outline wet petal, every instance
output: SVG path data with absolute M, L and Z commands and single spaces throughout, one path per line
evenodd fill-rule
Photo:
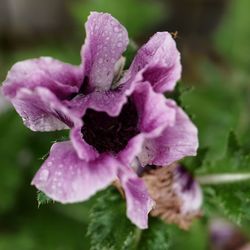
M 176 116 L 175 123 L 171 126 L 166 127 L 160 136 L 154 139 L 149 139 L 145 142 L 143 150 L 139 157 L 142 164 L 144 165 L 148 164 L 152 164 L 161 166 L 165 166 L 170 164 L 176 161 L 181 159 L 186 156 L 192 156 L 196 155 L 197 150 L 198 146 L 198 133 L 197 129 L 183 110 L 175 105 L 174 102 L 168 102 L 168 106 L 175 108 L 176 112 Z
M 152 200 L 148 194 L 146 187 L 142 179 L 138 178 L 131 169 L 125 169 L 125 166 L 120 173 L 119 176 L 122 185 L 124 189 L 126 198 L 127 206 L 127 217 L 137 226 L 142 229 L 146 229 L 148 226 L 148 215 L 152 208 L 154 204 L 153 200 Z
M 138 126 L 141 132 L 150 137 L 154 137 L 158 136 L 162 132 L 165 127 L 173 124 L 175 117 L 175 109 L 166 106 L 166 101 L 165 97 L 161 94 L 154 92 L 152 88 L 148 82 L 139 83 L 132 95 L 133 100 L 137 109 L 140 119 Z
M 87 143 L 83 138 L 83 135 L 81 131 L 83 125 L 82 123 L 78 123 L 71 131 L 70 134 L 70 138 L 73 145 L 77 153 L 79 158 L 84 160 L 87 161 L 91 161 L 96 159 L 99 155 L 99 154 L 95 148 Z
M 175 120 L 175 109 L 170 107 L 166 106 L 166 100 L 164 96 L 153 91 L 153 90 L 149 83 L 145 82 L 143 83 L 139 83 L 132 94 L 131 97 L 137 109 L 139 117 L 139 121 L 138 128 L 140 132 L 137 136 L 133 137 L 128 143 L 125 149 L 120 152 L 118 156 L 121 161 L 126 164 L 130 164 L 135 160 L 136 156 L 140 154 L 143 149 L 144 142 L 149 138 L 154 138 L 158 137 L 165 128 L 173 124 Z
M 53 93 L 60 99 L 65 99 L 73 93 L 77 92 L 83 80 L 83 73 L 80 67 L 64 63 L 49 57 L 40 57 L 42 58 L 22 61 L 17 63 L 13 66 L 9 72 L 5 81 L 4 82 L 2 87 L 4 95 L 12 100 L 18 93 L 21 88 L 25 88 L 33 90 L 37 87 L 43 87 L 49 89 Z
M 173 189 L 182 201 L 181 212 L 183 214 L 187 214 L 194 213 L 199 211 L 201 207 L 203 199 L 201 188 L 199 184 L 183 166 L 179 165 L 173 172 Z
M 25 125 L 29 128 L 34 131 L 51 131 L 65 129 L 73 126 L 74 121 L 75 117 L 73 115 L 58 99 L 51 91 L 43 87 L 39 87 L 34 90 L 32 90 L 25 88 L 20 89 L 17 94 L 12 100 L 12 103 L 16 110 L 22 118 Z
M 134 77 L 140 70 L 142 72 L 144 80 L 149 81 L 152 85 L 155 91 L 160 92 L 170 91 L 174 89 L 176 82 L 180 79 L 181 71 L 180 54 L 176 47 L 176 43 L 172 37 L 168 32 L 158 32 L 139 50 L 130 68 L 127 73 L 130 77 Z
M 5 96 L 11 101 L 16 110 L 22 118 L 26 126 L 35 131 L 48 131 L 64 129 L 73 124 L 72 123 L 64 112 L 67 112 L 63 104 L 63 100 L 69 97 L 78 90 L 83 78 L 81 68 L 58 61 L 51 58 L 41 58 L 39 59 L 28 60 L 15 64 L 9 72 L 7 78 L 3 84 L 2 91 Z
M 69 203 L 82 201 L 86 200 L 100 190 L 106 188 L 110 183 L 116 179 L 117 170 L 119 163 L 109 155 L 103 155 L 95 161 L 89 162 L 79 159 L 71 143 L 67 141 L 65 142 L 55 143 L 52 147 L 49 156 L 37 173 L 32 181 L 32 185 L 34 185 L 49 197 L 56 201 L 63 203 Z
M 102 13 L 92 12 L 87 21 L 86 26 L 86 31 L 87 35 L 86 40 L 81 52 L 85 75 L 89 78 L 89 87 L 92 89 L 110 89 L 114 76 L 115 72 L 115 68 L 116 62 L 120 59 L 128 44 L 128 35 L 126 29 L 114 18 L 110 14 Z

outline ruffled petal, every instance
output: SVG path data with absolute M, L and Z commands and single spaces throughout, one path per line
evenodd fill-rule
M 92 146 L 85 142 L 85 141 L 83 138 L 83 136 L 81 130 L 83 125 L 82 121 L 81 123 L 77 123 L 77 126 L 75 123 L 75 127 L 72 128 L 70 132 L 70 138 L 73 145 L 77 153 L 79 158 L 84 160 L 87 161 L 92 161 L 96 159 L 99 155 L 98 151 Z
M 148 194 L 146 187 L 142 179 L 138 178 L 135 173 L 131 169 L 123 167 L 119 174 L 119 178 L 124 189 L 126 198 L 127 208 L 127 216 L 131 221 L 133 223 L 137 226 L 142 229 L 146 229 L 148 226 L 148 215 L 154 205 L 154 201 L 152 200 Z
M 172 37 L 168 32 L 158 32 L 139 50 L 130 68 L 127 73 L 128 76 L 133 77 L 139 72 L 142 71 L 144 81 L 149 81 L 152 85 L 155 91 L 158 92 L 172 91 L 174 88 L 181 75 L 181 71 L 180 54 L 176 47 L 176 43 Z
M 187 115 L 181 108 L 177 107 L 173 101 L 168 101 L 168 105 L 176 110 L 176 117 L 174 125 L 166 127 L 160 136 L 156 138 L 146 140 L 143 150 L 139 157 L 140 161 L 142 165 L 152 164 L 154 165 L 165 166 L 170 164 L 187 156 L 192 156 L 196 155 L 197 150 L 198 146 L 198 132 L 196 127 L 191 121 Z
M 65 142 L 56 143 L 52 146 L 49 157 L 44 163 L 35 176 L 32 182 L 35 186 L 49 197 L 56 201 L 63 203 L 72 203 L 86 200 L 91 196 L 95 194 L 96 192 L 105 188 L 109 185 L 116 179 L 119 163 L 113 158 L 107 155 L 103 155 L 96 160 L 97 161 L 88 162 L 79 159 L 71 143 L 67 141 Z
M 4 95 L 12 100 L 18 93 L 21 88 L 25 88 L 33 90 L 37 87 L 43 87 L 49 89 L 55 95 L 60 99 L 64 99 L 68 98 L 72 94 L 78 92 L 83 80 L 83 73 L 81 67 L 68 64 L 59 61 L 49 57 L 40 57 L 42 58 L 22 61 L 15 64 L 11 69 L 8 74 L 6 79 L 3 84 L 2 90 Z
M 110 89 L 114 77 L 115 71 L 115 67 L 116 63 L 121 57 L 123 52 L 125 51 L 129 41 L 127 32 L 125 28 L 114 18 L 110 14 L 102 13 L 92 12 L 87 21 L 86 25 L 86 40 L 81 52 L 82 60 L 84 68 L 85 76 L 87 76 L 89 80 L 89 87 L 92 89 L 100 89 L 105 90 Z
M 39 59 L 28 60 L 15 64 L 9 72 L 7 78 L 3 84 L 2 89 L 3 94 L 8 98 L 9 98 L 18 113 L 19 113 L 27 127 L 34 131 L 47 131 L 58 130 L 67 128 L 73 124 L 73 121 L 68 117 L 66 108 L 63 104 L 64 99 L 69 98 L 73 93 L 77 92 L 82 82 L 83 76 L 81 68 L 58 61 L 51 58 L 41 58 Z
M 139 117 L 139 121 L 138 128 L 141 133 L 131 139 L 130 140 L 125 148 L 118 155 L 119 159 L 125 164 L 130 164 L 134 161 L 136 156 L 140 154 L 143 149 L 144 141 L 150 138 L 155 138 L 159 136 L 166 127 L 174 124 L 176 111 L 171 107 L 167 106 L 165 97 L 161 94 L 154 92 L 151 86 L 148 82 L 139 83 L 134 90 L 131 96 L 131 98 L 136 106 Z
M 66 129 L 73 126 L 74 120 L 76 119 L 73 115 L 63 104 L 51 91 L 43 87 L 39 87 L 34 90 L 32 90 L 25 88 L 20 89 L 15 97 L 12 99 L 12 103 L 16 110 L 22 118 L 25 125 L 29 128 L 34 131 L 52 131 L 57 130 Z
M 175 111 L 173 108 L 166 106 L 166 101 L 165 97 L 161 94 L 154 92 L 152 88 L 148 82 L 144 82 L 138 84 L 134 91 L 132 95 L 132 99 L 137 109 L 139 116 L 139 122 L 138 126 L 140 131 L 149 137 L 154 137 L 158 136 L 162 132 L 164 128 L 173 124 L 175 119 Z

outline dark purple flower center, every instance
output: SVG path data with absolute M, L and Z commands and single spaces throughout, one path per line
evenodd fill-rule
M 139 133 L 139 131 L 137 127 L 138 123 L 138 114 L 135 106 L 130 99 L 123 107 L 118 117 L 113 117 L 109 116 L 106 112 L 97 112 L 89 108 L 83 118 L 84 125 L 81 131 L 83 135 L 84 140 L 89 144 L 95 147 L 99 153 L 108 152 L 117 153 L 123 149 L 124 149 L 130 139 Z

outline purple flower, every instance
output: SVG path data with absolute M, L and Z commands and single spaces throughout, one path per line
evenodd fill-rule
M 126 29 L 114 18 L 108 14 L 94 12 L 90 15 L 86 24 L 86 40 L 81 51 L 82 62 L 80 66 L 66 64 L 51 58 L 42 58 L 20 62 L 14 65 L 8 74 L 7 78 L 3 85 L 3 92 L 10 100 L 19 114 L 23 119 L 26 126 L 35 131 L 49 131 L 70 128 L 70 141 L 55 143 L 52 147 L 49 156 L 33 179 L 32 184 L 55 200 L 64 203 L 76 202 L 85 200 L 98 191 L 105 188 L 118 178 L 124 189 L 127 202 L 127 215 L 135 225 L 141 228 L 147 228 L 147 216 L 153 205 L 153 201 L 148 195 L 146 188 L 142 179 L 138 177 L 134 168 L 140 165 L 167 165 L 188 155 L 195 155 L 198 145 L 197 130 L 182 109 L 176 106 L 175 101 L 164 99 L 163 91 L 172 91 L 181 73 L 180 55 L 170 34 L 166 32 L 156 33 L 138 52 L 131 66 L 121 77 L 121 73 L 124 62 L 122 55 L 128 44 L 128 37 Z

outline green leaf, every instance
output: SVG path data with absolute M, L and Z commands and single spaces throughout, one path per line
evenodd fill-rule
M 173 92 L 166 93 L 166 97 L 172 99 L 174 99 L 178 105 L 182 107 L 184 110 L 185 108 L 185 106 L 182 99 L 183 95 L 188 94 L 188 93 L 193 91 L 194 88 L 193 87 L 189 87 L 185 86 L 184 88 L 184 85 L 180 82 L 179 81 L 175 88 Z
M 189 157 L 184 159 L 183 162 L 183 163 L 187 169 L 191 172 L 193 172 L 197 170 L 202 167 L 205 163 L 203 162 L 205 162 L 208 150 L 208 148 L 199 148 L 195 157 Z
M 158 219 L 152 218 L 150 218 L 149 227 L 148 229 L 143 231 L 141 235 L 141 238 L 139 244 L 137 245 L 137 249 L 144 250 L 165 250 L 169 249 L 170 245 L 169 232 L 168 227 L 170 227 L 163 222 Z
M 108 189 L 97 201 L 91 212 L 91 220 L 88 229 L 88 233 L 87 233 L 91 240 L 91 250 L 131 250 L 135 249 L 146 250 L 168 250 L 169 244 L 168 225 L 155 218 L 150 218 L 148 230 L 141 230 L 131 223 L 126 216 L 125 200 L 122 199 L 120 194 L 113 188 Z
M 122 200 L 121 195 L 115 189 L 111 188 L 104 193 L 97 201 L 92 210 L 90 216 L 91 220 L 88 229 L 88 233 L 87 233 L 91 240 L 91 250 L 120 250 L 131 249 L 136 237 L 138 229 L 127 219 L 126 215 L 125 204 L 125 200 Z
M 221 158 L 214 160 L 215 161 L 211 160 L 209 162 L 205 162 L 206 165 L 203 164 L 202 168 L 198 170 L 198 173 L 204 174 L 204 173 L 208 174 L 217 173 L 215 174 L 222 173 L 238 173 L 236 172 L 245 173 L 249 173 L 250 171 L 250 155 L 244 147 L 240 145 L 236 136 L 234 132 L 230 131 L 228 138 L 227 146 L 224 154 Z
M 244 180 L 244 181 L 232 183 L 222 184 L 216 186 L 204 187 L 205 205 L 205 209 L 208 214 L 214 214 L 218 213 L 225 216 L 229 219 L 235 223 L 239 225 L 245 224 L 250 222 L 250 215 L 249 211 L 250 203 L 250 180 Z M 207 165 L 202 167 L 200 173 L 213 174 L 223 174 L 227 173 L 232 174 L 243 173 L 250 174 L 250 154 L 245 152 L 244 147 L 240 146 L 237 139 L 236 135 L 231 131 L 228 137 L 228 141 L 227 148 L 224 155 L 221 159 L 216 160 Z
M 40 207 L 42 205 L 47 204 L 52 202 L 52 200 L 43 193 L 44 192 L 38 191 L 37 194 L 38 207 Z

